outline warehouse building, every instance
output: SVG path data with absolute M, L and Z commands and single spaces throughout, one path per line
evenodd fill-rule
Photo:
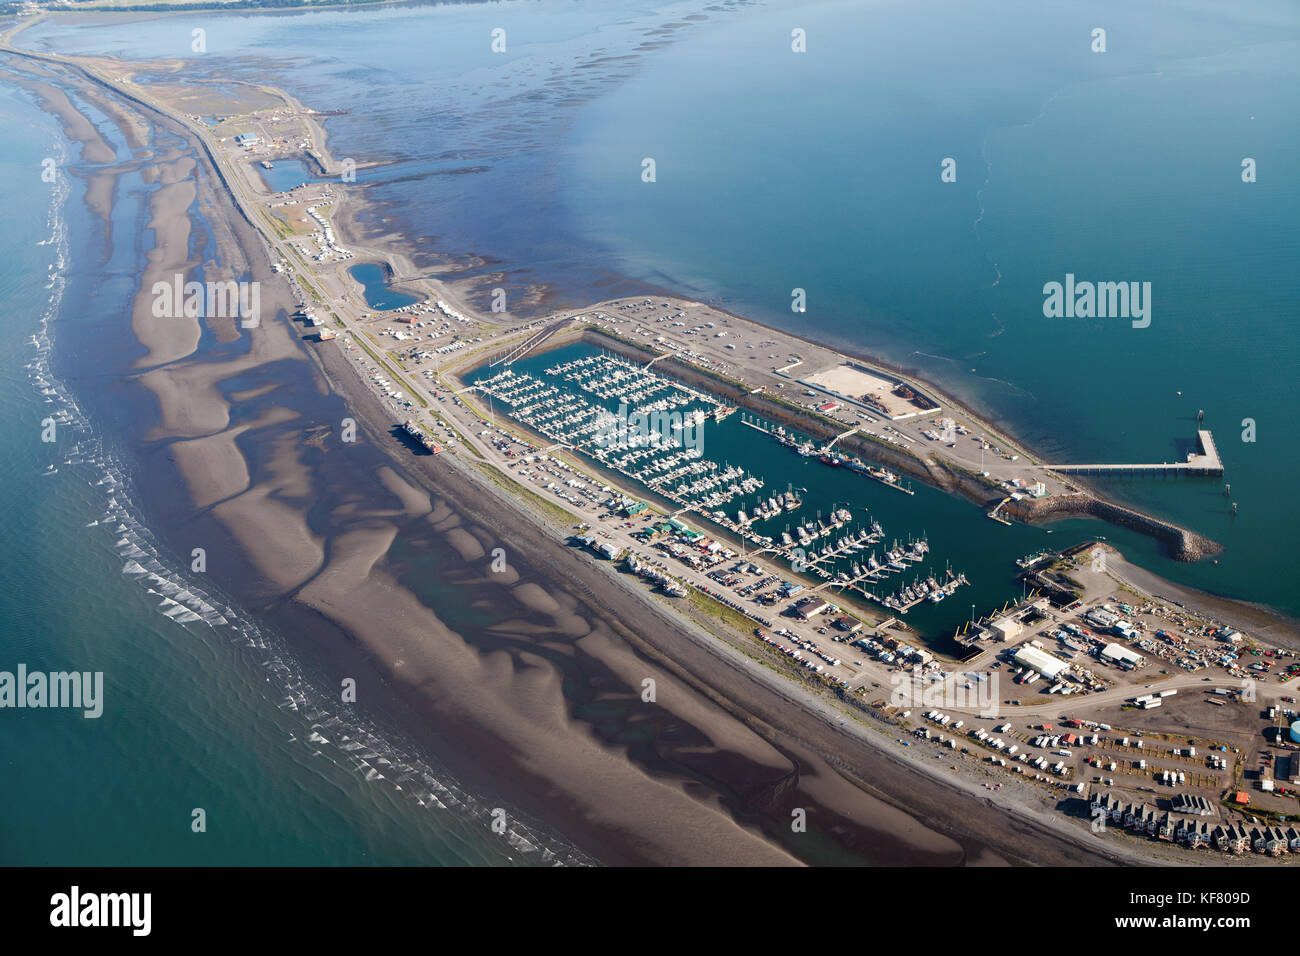
M 1069 665 L 1065 662 L 1032 645 L 1026 644 L 1019 648 L 1014 657 L 1015 663 L 1041 673 L 1050 680 L 1054 680 L 1060 673 L 1067 669 Z
M 990 627 L 996 640 L 1006 641 L 1020 634 L 1023 629 L 1021 624 L 1010 617 L 1006 617 L 993 621 Z
M 1143 656 L 1117 643 L 1109 643 L 1101 651 L 1102 659 L 1131 668 L 1136 667 L 1146 661 Z
M 814 597 L 810 597 L 796 604 L 795 611 L 796 615 L 804 620 L 808 620 L 826 611 L 830 607 L 829 603 L 819 598 Z
M 1086 615 L 1087 619 L 1095 625 L 1102 628 L 1110 628 L 1117 622 L 1118 618 L 1116 615 L 1102 608 L 1098 607 L 1093 609 Z
M 1300 753 L 1293 752 L 1288 754 L 1282 754 L 1277 758 L 1275 773 L 1277 779 L 1287 781 L 1294 786 L 1300 786 Z M 1293 734 L 1300 734 L 1300 720 L 1292 728 Z

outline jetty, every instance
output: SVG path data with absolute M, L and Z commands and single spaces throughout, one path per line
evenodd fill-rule
M 535 349 L 544 341 L 574 319 L 566 318 L 550 324 L 540 329 L 496 359 L 490 362 L 489 367 L 508 366 Z
M 1007 526 L 1011 526 L 1012 522 L 997 513 L 1014 499 L 1008 496 L 1001 499 L 995 507 L 986 516 Z
M 1210 430 L 1198 430 L 1197 451 L 1188 454 L 1186 461 L 1149 464 L 1049 464 L 1042 466 L 1050 470 L 1062 473 L 1167 473 L 1206 476 L 1221 476 L 1225 472 Z

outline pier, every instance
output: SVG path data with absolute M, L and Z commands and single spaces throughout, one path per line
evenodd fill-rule
M 1062 473 L 1168 473 L 1204 476 L 1221 476 L 1225 473 L 1210 430 L 1198 430 L 1198 451 L 1188 454 L 1186 461 L 1151 464 L 1075 464 L 1043 465 L 1047 469 Z
M 823 451 L 828 454 L 833 450 L 835 444 L 842 439 L 846 438 L 858 432 L 858 427 L 854 427 L 837 435 L 826 445 Z
M 535 332 L 504 355 L 491 362 L 489 367 L 494 368 L 503 365 L 508 366 L 534 349 L 544 341 L 574 319 L 565 318 L 555 322 Z
M 896 593 L 882 597 L 868 590 L 860 583 L 861 577 L 843 583 L 834 581 L 827 582 L 825 586 L 839 587 L 843 590 L 852 591 L 884 608 L 897 614 L 907 614 L 909 610 L 927 601 L 936 603 L 949 597 L 961 586 L 968 585 L 969 581 L 964 573 L 955 574 L 949 569 L 942 584 L 932 575 L 927 578 L 922 586 L 900 587 Z M 878 628 L 882 629 L 887 625 L 881 624 Z
M 1005 525 L 1011 526 L 1012 522 L 998 514 L 1001 509 L 1014 499 L 1008 496 L 1003 498 L 991 511 L 987 513 L 988 517 Z
M 775 438 L 778 443 L 804 457 L 813 458 L 828 466 L 837 467 L 844 466 L 850 470 L 864 475 L 889 487 L 908 495 L 915 494 L 910 486 L 899 483 L 899 476 L 882 467 L 869 466 L 859 458 L 852 458 L 832 452 L 836 442 L 861 431 L 861 427 L 855 427 L 837 435 L 819 452 L 810 440 L 801 440 L 792 432 L 787 432 L 783 426 L 773 431 L 757 421 L 742 417 L 742 424 Z

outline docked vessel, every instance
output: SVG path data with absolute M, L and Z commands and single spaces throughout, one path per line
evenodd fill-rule
M 406 433 L 421 443 L 424 448 L 434 454 L 438 454 L 442 451 L 442 447 L 415 422 L 409 419 L 403 424 L 403 428 Z

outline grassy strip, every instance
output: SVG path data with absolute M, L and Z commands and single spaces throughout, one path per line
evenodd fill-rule
M 694 608 L 707 615 L 735 628 L 745 634 L 751 633 L 758 623 L 732 608 L 689 586 L 689 601 Z
M 757 621 L 688 585 L 690 603 L 695 610 L 733 628 L 747 639 L 743 652 L 752 659 L 760 661 L 773 670 L 799 682 L 811 690 L 828 691 L 841 701 L 861 710 L 865 710 L 863 704 L 826 674 L 808 671 L 792 662 L 778 651 L 766 644 L 761 645 L 767 653 L 762 657 L 755 657 L 748 649 L 753 646 L 747 642 L 757 640 L 753 632 L 760 626 Z
M 965 467 L 945 456 L 939 456 L 939 460 L 950 470 L 964 475 L 991 488 L 1005 497 L 1008 493 L 1002 486 L 1000 482 L 990 476 L 988 477 Z
M 1247 813 L 1252 816 L 1259 817 L 1269 825 L 1285 823 L 1294 823 L 1295 811 L 1277 811 L 1265 808 L 1252 804 L 1245 808 L 1232 801 L 1238 788 L 1234 785 L 1232 789 L 1234 793 L 1224 797 L 1220 802 L 1224 808 L 1239 813 Z
M 492 465 L 484 461 L 476 461 L 475 464 L 502 489 L 523 500 L 542 512 L 548 514 L 566 525 L 571 526 L 581 519 L 576 515 L 523 487 Z

